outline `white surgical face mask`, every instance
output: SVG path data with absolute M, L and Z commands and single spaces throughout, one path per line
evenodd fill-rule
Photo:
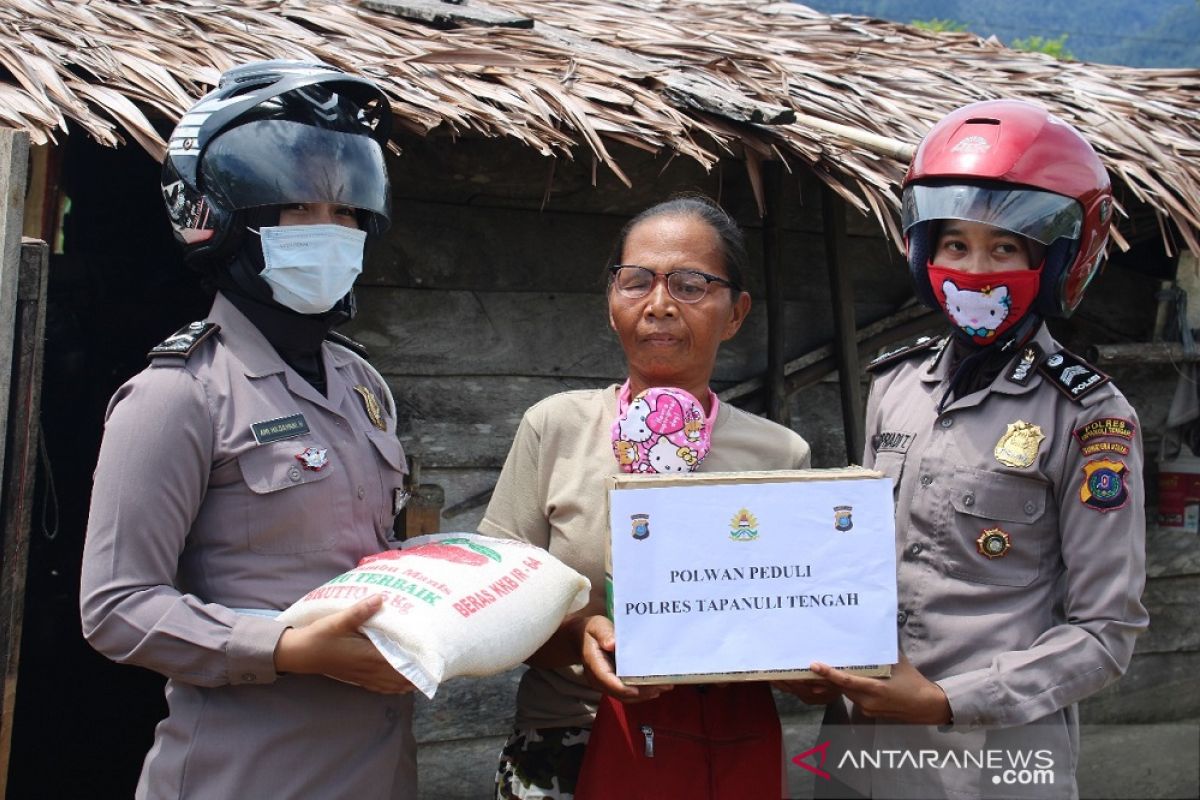
M 265 266 L 260 275 L 271 288 L 274 299 L 282 305 L 301 314 L 318 314 L 328 311 L 349 292 L 361 271 L 366 237 L 366 231 L 334 224 L 261 227 L 260 234 Z

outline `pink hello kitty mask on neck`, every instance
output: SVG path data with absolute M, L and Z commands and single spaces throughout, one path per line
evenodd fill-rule
M 672 387 L 655 387 L 642 392 L 635 398 L 630 398 L 630 385 L 628 379 L 618 394 L 618 415 L 612 426 L 613 451 L 622 470 L 628 473 L 651 473 L 674 474 L 695 471 L 709 451 L 711 443 L 711 427 L 700 403 L 687 391 Z M 711 418 L 716 418 L 720 402 L 710 389 Z
M 1042 269 L 1026 269 L 986 273 L 972 273 L 928 263 L 927 270 L 931 288 L 945 314 L 954 325 L 970 337 L 976 344 L 987 345 L 999 340 L 1003 334 L 1024 318 L 1037 297 Z

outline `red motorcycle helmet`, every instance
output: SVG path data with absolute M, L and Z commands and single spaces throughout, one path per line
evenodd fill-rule
M 920 143 L 903 183 L 902 221 L 910 271 L 918 297 L 929 307 L 940 308 L 929 285 L 927 268 L 934 245 L 930 234 L 937 219 L 958 219 L 981 222 L 1011 231 L 1043 243 L 1047 248 L 1038 295 L 1032 310 L 1042 318 L 1067 317 L 1074 311 L 1103 260 L 1111 216 L 1112 194 L 1107 172 L 1090 144 L 1071 126 L 1029 101 L 996 100 L 974 103 L 955 110 L 938 122 Z

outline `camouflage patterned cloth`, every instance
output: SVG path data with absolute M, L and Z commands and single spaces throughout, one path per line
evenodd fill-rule
M 516 729 L 506 742 L 501 754 L 496 777 L 496 800 L 573 800 L 576 785 L 591 729 L 578 727 L 533 728 Z

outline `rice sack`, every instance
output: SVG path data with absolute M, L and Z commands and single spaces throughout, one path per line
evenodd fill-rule
M 414 537 L 399 549 L 364 557 L 355 568 L 310 591 L 277 617 L 290 626 L 301 626 L 350 607 L 358 601 L 377 594 L 384 595 L 385 605 L 360 628 L 391 664 L 430 699 L 442 681 L 457 676 L 489 676 L 509 669 L 525 660 L 552 635 L 567 615 L 583 608 L 588 601 L 590 581 L 541 548 L 522 542 L 492 538 L 472 533 L 440 533 Z

